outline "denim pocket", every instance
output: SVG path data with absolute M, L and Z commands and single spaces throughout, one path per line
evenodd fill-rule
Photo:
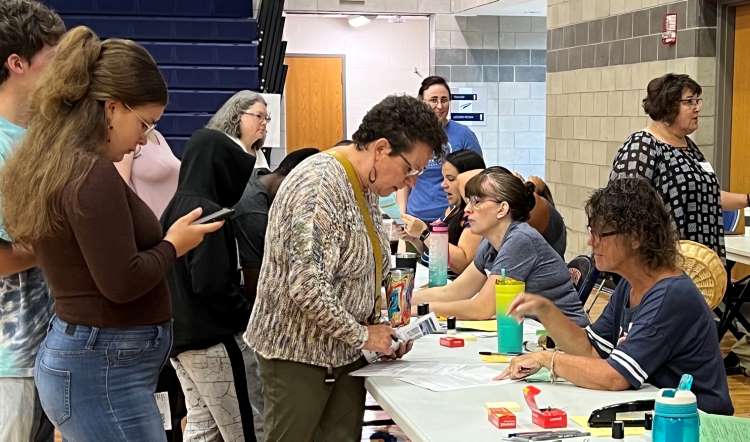
M 50 368 L 42 360 L 38 360 L 36 381 L 44 411 L 55 426 L 59 427 L 71 417 L 70 385 L 71 383 L 71 372 L 67 370 L 61 370 Z
M 112 342 L 107 349 L 108 358 L 112 366 L 117 367 L 122 367 L 132 365 L 138 362 L 145 353 L 153 349 L 153 342 L 150 340 L 123 340 L 121 341 Z

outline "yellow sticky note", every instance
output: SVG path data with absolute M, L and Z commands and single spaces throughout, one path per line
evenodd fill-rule
M 598 437 L 611 437 L 612 432 L 611 428 L 604 427 L 602 428 L 592 428 L 588 426 L 588 416 L 572 416 L 571 419 L 585 430 L 591 433 L 591 436 Z M 645 434 L 645 427 L 625 427 L 624 432 L 624 436 L 636 436 Z
M 466 341 L 476 341 L 477 339 L 478 338 L 474 335 L 465 333 L 459 333 L 454 336 L 464 339 Z
M 482 362 L 489 363 L 509 363 L 512 357 L 513 356 L 505 355 L 496 355 L 492 354 L 494 355 L 480 355 Z
M 496 320 L 492 319 L 493 320 L 473 321 L 466 320 L 464 321 L 457 321 L 457 329 L 467 329 L 488 332 L 497 332 L 497 324 Z
M 489 402 L 485 403 L 485 409 L 498 408 L 505 408 L 512 412 L 518 412 L 521 410 L 521 406 L 517 403 L 508 401 L 509 402 Z

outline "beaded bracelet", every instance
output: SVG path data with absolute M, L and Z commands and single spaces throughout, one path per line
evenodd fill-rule
M 554 368 L 555 358 L 558 352 L 558 349 L 554 349 L 551 359 L 550 367 L 551 379 L 551 383 L 555 383 L 557 379 L 557 376 Z

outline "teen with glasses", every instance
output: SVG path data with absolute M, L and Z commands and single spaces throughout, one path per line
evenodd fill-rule
M 606 188 L 597 190 L 586 203 L 585 211 L 589 221 L 589 241 L 598 270 L 615 273 L 623 277 L 601 315 L 592 325 L 585 328 L 566 317 L 550 300 L 529 290 L 515 299 L 507 312 L 518 318 L 530 316 L 537 317 L 559 350 L 534 352 L 514 358 L 500 378 L 522 379 L 544 367 L 550 369 L 553 381 L 558 376 L 578 386 L 600 390 L 617 390 L 636 389 L 647 383 L 659 388 L 675 388 L 684 372 L 693 375 L 692 392 L 696 395 L 699 409 L 709 413 L 732 415 L 733 408 L 723 367 L 713 314 L 693 281 L 678 268 L 678 235 L 674 228 L 672 216 L 651 184 L 643 178 L 624 178 L 611 181 Z
M 540 294 L 551 301 L 568 317 L 577 324 L 585 326 L 588 322 L 564 261 L 539 232 L 528 224 L 531 210 L 535 204 L 533 185 L 522 181 L 517 177 L 496 167 L 491 167 L 479 173 L 466 184 L 466 204 L 465 211 L 471 232 L 484 237 L 472 263 L 451 283 L 446 286 L 422 290 L 414 293 L 412 304 L 429 303 L 429 309 L 439 315 L 478 320 L 491 319 L 495 314 L 495 281 L 504 273 L 511 278 L 525 282 L 527 291 Z
M 77 27 L 64 35 L 33 96 L 29 128 L 16 154 L 10 159 L 1 176 L 2 204 L 10 235 L 18 242 L 32 246 L 55 299 L 55 314 L 36 359 L 35 380 L 44 411 L 66 440 L 165 440 L 165 433 L 154 395 L 158 374 L 166 361 L 172 341 L 171 312 L 165 276 L 175 260 L 200 243 L 204 235 L 219 228 L 223 223 L 191 225 L 201 214 L 200 208 L 175 221 L 164 235 L 156 217 L 119 176 L 113 164 L 146 140 L 142 119 L 152 125 L 161 116 L 167 101 L 167 86 L 151 55 L 131 40 L 113 39 L 102 41 L 87 27 Z
M 443 180 L 442 171 L 443 157 L 438 157 L 431 160 L 421 172 L 413 186 L 405 188 L 397 195 L 401 211 L 425 222 L 429 223 L 444 216 L 448 204 L 445 192 L 441 185 Z M 469 127 L 453 121 L 449 118 L 451 94 L 447 81 L 440 76 L 430 76 L 423 80 L 418 93 L 418 98 L 428 104 L 444 129 L 448 141 L 443 147 L 444 155 L 464 150 L 470 150 L 482 157 L 482 151 L 476 136 Z

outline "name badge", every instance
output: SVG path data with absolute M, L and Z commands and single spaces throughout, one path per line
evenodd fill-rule
M 706 161 L 705 162 L 701 162 L 699 163 L 700 165 L 706 172 L 711 173 L 715 173 L 715 172 L 710 163 L 711 162 Z

